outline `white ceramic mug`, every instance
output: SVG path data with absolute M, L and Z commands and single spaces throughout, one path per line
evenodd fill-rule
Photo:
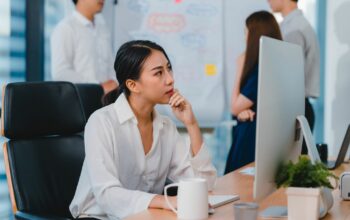
M 168 205 L 177 215 L 178 219 L 204 219 L 208 218 L 208 191 L 207 180 L 200 178 L 190 178 L 186 179 L 180 180 L 180 182 L 167 185 L 164 190 L 165 194 L 165 198 Z M 178 185 L 177 202 L 177 210 L 171 205 L 168 199 L 167 191 L 169 187 L 173 187 Z

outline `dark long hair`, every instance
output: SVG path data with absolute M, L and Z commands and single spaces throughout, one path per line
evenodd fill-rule
M 259 11 L 250 15 L 246 20 L 246 26 L 248 30 L 248 36 L 245 55 L 245 58 L 242 75 L 240 86 L 242 88 L 246 81 L 249 75 L 253 69 L 258 64 L 259 48 L 259 41 L 261 36 L 265 36 L 277 39 L 282 41 L 282 37 L 279 26 L 276 20 L 272 14 L 266 11 Z
M 119 85 L 117 89 L 113 90 L 104 96 L 102 100 L 104 106 L 113 103 L 118 98 L 121 93 L 123 93 L 128 97 L 130 94 L 130 92 L 126 85 L 126 81 L 129 79 L 134 80 L 139 80 L 140 76 L 144 62 L 151 54 L 153 49 L 162 52 L 170 64 L 170 61 L 165 51 L 162 47 L 155 43 L 150 41 L 144 40 L 135 40 L 124 43 L 119 49 L 116 55 L 114 64 L 114 68 Z

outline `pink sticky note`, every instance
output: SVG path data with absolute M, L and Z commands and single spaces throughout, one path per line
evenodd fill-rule
M 181 0 L 175 0 L 175 3 L 181 3 L 183 1 Z

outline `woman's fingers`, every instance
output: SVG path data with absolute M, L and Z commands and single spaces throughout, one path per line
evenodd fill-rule
M 240 113 L 239 112 L 238 119 L 243 122 L 246 121 L 247 118 L 246 113 L 247 115 L 246 111 L 244 111 Z
M 254 112 L 250 110 L 249 111 L 249 115 L 250 121 L 253 121 L 254 120 L 255 112 Z
M 172 97 L 172 98 L 169 103 L 169 104 L 173 106 L 174 104 L 175 106 L 176 102 L 178 102 L 178 99 L 179 101 L 182 97 L 178 95 L 175 95 L 175 97 Z
M 169 101 L 169 105 L 172 107 L 177 107 L 181 105 L 181 103 L 184 103 L 185 101 L 184 97 L 182 96 L 176 91 L 171 97 Z
M 177 106 L 178 106 L 186 101 L 185 100 L 183 97 L 181 97 L 177 100 L 176 100 L 174 105 Z
M 170 106 L 175 107 L 177 107 L 179 105 L 179 101 L 181 103 L 182 100 L 183 102 L 183 98 L 180 96 L 178 96 L 171 100 L 170 104 L 169 102 Z
M 169 104 L 172 105 L 172 104 L 175 98 L 176 99 L 179 95 L 180 94 L 175 91 L 172 96 L 171 96 L 169 100 Z
M 246 110 L 245 110 L 238 114 L 237 118 L 239 119 L 237 120 L 244 122 L 249 120 L 250 121 L 254 121 L 255 113 L 255 112 L 249 109 L 248 109 Z

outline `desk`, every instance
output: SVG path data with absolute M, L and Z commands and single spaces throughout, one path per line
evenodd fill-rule
M 213 194 L 238 194 L 240 198 L 239 202 L 253 202 L 253 184 L 254 178 L 253 176 L 243 175 L 238 170 L 219 178 L 213 191 Z M 334 204 L 332 208 L 324 219 L 327 220 L 334 219 L 341 220 L 346 219 L 350 220 L 350 201 L 342 201 L 340 197 L 340 193 L 338 189 L 333 191 Z M 166 219 L 168 220 L 177 219 L 175 214 L 171 211 L 158 209 L 150 209 L 129 217 L 126 220 L 133 220 L 140 219 L 144 220 L 159 219 Z M 264 200 L 259 203 L 259 212 L 272 205 L 287 205 L 287 198 L 285 194 L 285 189 L 279 189 Z M 228 219 L 232 220 L 234 216 L 233 203 L 230 203 L 223 206 L 216 208 L 214 214 L 209 216 L 209 219 L 216 220 Z M 339 176 L 343 172 L 350 169 L 350 164 L 344 164 L 333 172 Z M 251 164 L 245 167 L 254 166 Z

